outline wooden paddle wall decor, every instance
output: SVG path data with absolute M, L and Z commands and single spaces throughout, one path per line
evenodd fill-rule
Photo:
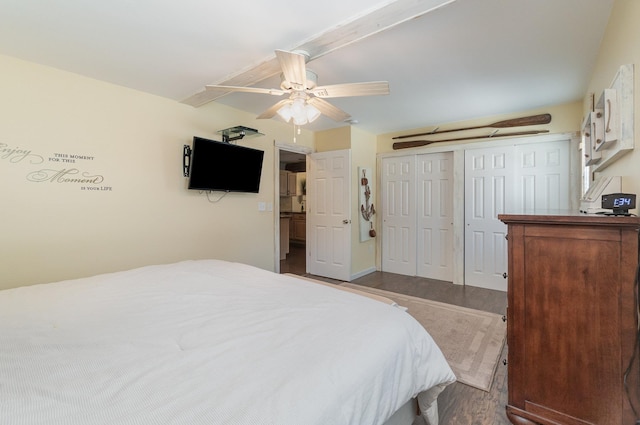
M 487 135 L 434 140 L 417 140 L 401 142 L 394 142 L 392 146 L 394 150 L 408 148 L 423 146 L 434 143 L 488 138 L 509 137 L 547 133 L 549 130 L 536 130 L 517 132 L 513 132 L 498 134 L 499 129 L 533 125 L 539 125 L 551 123 L 551 114 L 540 114 L 536 115 L 494 122 L 490 124 L 477 126 L 450 129 L 438 131 L 438 127 L 429 132 L 412 134 L 393 137 L 393 139 L 401 139 L 431 135 L 476 129 L 489 128 L 496 129 Z

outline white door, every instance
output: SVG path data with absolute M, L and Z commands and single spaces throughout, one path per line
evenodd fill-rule
M 381 194 L 382 214 L 382 271 L 413 276 L 416 274 L 416 220 L 415 169 L 416 155 L 382 158 L 382 174 L 381 178 L 382 186 Z
M 514 210 L 515 201 L 514 160 L 514 146 L 479 149 L 470 149 L 465 152 L 465 284 L 473 286 L 506 291 L 506 279 L 502 276 L 506 271 L 506 225 L 497 219 L 497 215 Z
M 549 142 L 525 144 L 516 146 L 516 164 L 517 200 L 516 208 L 518 212 L 553 210 L 570 210 L 569 187 L 570 141 Z
M 307 272 L 311 274 L 346 281 L 350 281 L 351 273 L 351 155 L 350 150 L 339 150 L 312 154 L 308 156 L 307 181 L 308 188 L 307 195 Z
M 452 152 L 417 155 L 416 170 L 417 194 L 417 276 L 453 282 L 453 156 Z
M 507 252 L 506 225 L 497 219 L 497 215 L 504 213 L 522 213 L 555 209 L 569 209 L 569 141 L 544 142 L 482 149 L 470 149 L 465 152 L 465 284 L 496 290 L 506 291 Z

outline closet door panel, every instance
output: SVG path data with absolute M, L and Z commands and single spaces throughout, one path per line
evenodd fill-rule
M 416 272 L 416 206 L 415 183 L 415 155 L 403 157 L 384 158 L 382 162 L 382 188 L 381 194 L 382 206 L 382 271 L 414 276 Z
M 473 149 L 465 151 L 465 284 L 496 290 L 506 291 L 507 283 L 503 276 L 507 269 L 506 225 L 497 219 L 497 215 L 513 210 L 515 189 L 514 180 L 514 150 L 512 146 L 491 148 Z
M 417 276 L 447 281 L 453 281 L 453 156 L 452 152 L 417 155 L 416 171 L 417 195 Z

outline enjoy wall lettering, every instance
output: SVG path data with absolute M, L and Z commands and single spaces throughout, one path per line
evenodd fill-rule
M 27 182 L 72 185 L 83 191 L 112 191 L 112 187 L 104 185 L 105 179 L 103 175 L 83 170 L 85 164 L 93 162 L 96 158 L 90 155 L 56 152 L 48 156 L 44 156 L 31 150 L 18 146 L 13 146 L 6 143 L 0 143 L 0 164 L 25 165 L 36 169 L 28 172 L 25 176 Z

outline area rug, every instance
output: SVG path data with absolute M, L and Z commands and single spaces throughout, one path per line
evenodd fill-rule
M 490 390 L 493 379 L 506 336 L 506 325 L 501 315 L 405 295 L 342 282 L 341 286 L 389 298 L 408 311 L 416 320 L 424 326 L 440 348 L 455 374 L 459 382 L 486 391 Z

